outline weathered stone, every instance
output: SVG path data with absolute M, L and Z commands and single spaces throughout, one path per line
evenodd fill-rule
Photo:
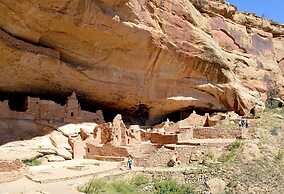
M 195 127 L 203 127 L 205 125 L 208 115 L 202 116 L 195 113 L 197 112 L 193 112 L 189 117 L 185 119 L 178 122 L 177 123 L 178 127 L 181 128 Z
M 259 159 L 261 156 L 260 150 L 259 149 L 257 145 L 252 143 L 247 143 L 244 147 L 242 151 L 242 160 L 245 162 L 250 162 L 250 161 Z
M 235 111 L 245 115 L 263 97 L 270 86 L 275 82 L 283 87 L 283 74 L 279 74 L 281 68 L 283 49 L 282 50 L 284 27 L 272 25 L 270 21 L 247 14 L 238 13 L 235 7 L 221 1 L 208 1 L 203 6 L 201 1 L 142 1 L 134 0 L 114 2 L 108 1 L 39 1 L 35 2 L 12 0 L 0 2 L 0 21 L 1 25 L 0 42 L 1 58 L 0 73 L 0 88 L 2 92 L 12 92 L 36 94 L 44 94 L 65 96 L 76 90 L 80 98 L 88 102 L 95 102 L 108 109 L 113 108 L 121 112 L 132 121 L 141 124 L 150 124 L 158 122 L 165 116 L 176 111 L 198 109 L 202 111 Z M 207 15 L 201 13 L 206 11 Z
M 72 159 L 72 155 L 69 151 L 64 148 L 57 148 L 56 150 L 56 154 L 59 156 L 63 157 L 64 159 L 68 160 Z
M 283 119 L 283 116 L 278 114 L 274 114 L 275 117 L 279 119 Z
M 209 188 L 211 193 L 214 194 L 218 194 L 224 192 L 225 189 L 227 184 L 226 183 L 226 182 L 221 179 L 217 178 L 212 178 L 214 179 L 211 179 L 205 183 L 207 184 Z
M 201 158 L 202 154 L 200 151 L 195 151 L 191 153 L 190 160 L 193 161 L 197 161 Z
M 86 151 L 85 147 L 86 147 L 85 143 L 82 141 L 75 141 L 73 147 L 73 159 L 84 159 L 84 158 L 86 155 Z
M 44 155 L 56 154 L 56 149 L 46 148 L 42 148 L 40 149 L 39 149 L 36 151 Z
M 65 159 L 63 157 L 55 155 L 50 155 L 48 156 L 47 157 L 48 161 L 51 162 L 56 162 L 65 161 Z
M 68 142 L 68 137 L 65 136 L 61 133 L 57 131 L 53 131 L 50 135 L 50 139 L 53 145 L 58 148 L 66 148 L 67 150 L 71 150 L 71 147 L 69 143 Z
M 24 120 L 10 120 L 6 119 L 1 121 L 9 126 L 6 130 L 0 127 L 0 152 L 2 153 L 0 156 L 0 160 L 14 160 L 18 159 L 23 160 L 36 158 L 45 154 L 39 151 L 43 149 L 46 150 L 50 150 L 55 149 L 47 135 L 41 133 L 42 126 L 36 123 L 30 121 Z M 13 130 L 17 128 L 17 131 Z
M 81 129 L 82 129 L 91 134 L 92 134 L 94 129 L 97 125 L 96 123 L 82 123 L 80 124 L 69 124 L 62 126 L 58 128 L 58 131 L 62 132 L 65 136 L 70 137 L 68 136 L 74 137 L 78 136 L 81 131 Z
M 48 100 L 41 100 L 40 98 L 36 98 L 28 97 L 24 99 L 25 101 L 24 107 L 27 109 L 23 111 L 17 111 L 11 110 L 8 100 L 3 101 L 5 102 L 0 102 L 0 106 L 1 110 L 0 118 L 33 120 L 31 121 L 40 120 L 46 122 L 54 128 L 57 127 L 52 125 L 53 121 L 69 123 L 71 122 L 89 122 L 104 123 L 104 119 L 101 111 L 99 110 L 95 113 L 82 110 L 78 101 L 75 93 L 73 92 L 71 96 L 68 99 L 66 105 L 62 106 L 52 101 Z M 64 127 L 59 127 L 64 131 L 68 131 L 68 127 L 62 126 Z M 50 127 L 45 127 L 42 132 L 50 130 Z M 69 128 L 74 127 L 72 124 Z M 94 125 L 93 123 L 88 125 Z M 82 124 L 84 127 L 84 123 Z
M 81 128 L 80 131 L 80 136 L 82 140 L 91 139 L 93 139 L 93 132 L 94 128 L 92 131 L 89 131 L 85 129 Z

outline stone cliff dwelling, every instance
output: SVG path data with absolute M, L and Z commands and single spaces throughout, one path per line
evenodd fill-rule
M 125 160 L 130 154 L 134 159 L 134 166 L 151 167 L 165 167 L 174 155 L 181 165 L 198 164 L 196 170 L 200 171 L 199 165 L 213 159 L 208 156 L 215 156 L 213 163 L 218 163 L 217 159 L 235 154 L 230 147 L 235 143 L 250 142 L 268 155 L 250 166 L 237 162 L 232 173 L 223 172 L 225 181 L 233 173 L 232 179 L 237 178 L 242 167 L 249 181 L 234 181 L 227 183 L 240 193 L 275 193 L 275 185 L 283 185 L 284 178 L 276 171 L 268 178 L 267 173 L 258 174 L 255 167 L 280 167 L 277 157 L 281 153 L 284 162 L 283 140 L 284 125 L 284 25 L 250 13 L 240 13 L 235 6 L 223 0 L 58 0 L 0 0 L 0 174 L 1 172 L 1 160 L 32 160 L 37 159 L 44 163 L 78 159 L 92 159 L 106 161 L 118 161 L 125 165 Z M 260 184 L 255 183 L 256 174 L 265 186 L 264 192 L 241 192 L 237 188 L 245 182 L 253 189 L 258 188 Z M 267 103 L 278 111 L 268 116 L 265 110 Z M 266 179 L 271 184 L 272 192 L 266 190 Z M 254 155 L 256 149 L 252 149 L 243 157 Z M 271 182 L 275 177 L 281 184 Z M 250 126 L 242 125 L 241 121 L 246 121 Z M 213 168 L 218 170 L 217 177 L 221 177 L 219 168 Z M 246 174 L 248 168 L 252 169 L 251 174 Z M 211 174 L 212 167 L 205 168 Z M 72 172 L 78 177 L 79 170 Z M 113 171 L 104 171 L 105 175 Z
M 129 155 L 135 157 L 136 165 L 143 166 L 157 166 L 162 164 L 158 159 L 155 163 L 155 157 L 159 158 L 164 158 L 163 162 L 167 162 L 173 153 L 174 152 L 181 154 L 180 160 L 184 163 L 188 163 L 192 154 L 194 154 L 196 150 L 202 150 L 206 153 L 210 147 L 210 144 L 219 147 L 225 146 L 229 142 L 231 142 L 238 138 L 248 138 L 248 131 L 242 128 L 220 129 L 213 127 L 212 126 L 221 121 L 231 121 L 239 118 L 233 112 L 225 115 L 220 114 L 210 117 L 208 114 L 204 116 L 199 115 L 193 112 L 189 117 L 176 123 L 169 121 L 164 122 L 159 125 L 151 127 L 134 125 L 127 126 L 123 123 L 121 115 L 117 115 L 112 122 L 104 123 L 96 126 L 93 131 L 88 131 L 81 127 L 80 133 L 75 137 L 68 137 L 71 146 L 73 150 L 73 158 L 78 159 L 87 158 L 92 159 L 114 161 L 122 161 Z
M 55 143 L 57 138 L 51 136 L 50 138 L 56 148 L 52 148 L 58 156 L 64 156 L 65 159 L 81 159 L 85 158 L 102 160 L 117 161 L 122 161 L 129 155 L 135 157 L 136 165 L 146 166 L 149 165 L 160 165 L 155 161 L 154 154 L 167 161 L 170 159 L 172 152 L 177 152 L 184 156 L 180 159 L 185 163 L 190 162 L 189 157 L 197 150 L 206 150 L 209 148 L 203 145 L 206 138 L 209 142 L 215 139 L 221 139 L 219 143 L 222 145 L 228 140 L 245 137 L 247 132 L 242 129 L 237 128 L 223 130 L 214 127 L 215 123 L 225 120 L 235 120 L 240 117 L 234 113 L 219 113 L 213 116 L 207 113 L 203 116 L 198 114 L 194 111 L 190 114 L 186 118 L 175 123 L 169 120 L 155 126 L 125 125 L 121 115 L 117 115 L 112 122 L 105 122 L 102 112 L 100 110 L 95 113 L 82 110 L 75 93 L 68 97 L 65 105 L 61 105 L 49 100 L 43 100 L 39 98 L 27 97 L 23 103 L 14 104 L 15 102 L 7 100 L 0 102 L 0 119 L 9 119 L 35 121 L 41 121 L 44 125 L 48 124 L 56 133 L 61 132 L 61 138 L 69 144 L 65 149 L 65 154 L 60 153 L 62 152 L 61 142 Z M 50 153 L 41 148 L 39 151 L 41 154 Z M 69 124 L 78 126 L 77 129 L 68 126 Z M 188 154 L 181 154 L 186 151 Z
M 74 91 L 71 96 L 67 99 L 66 105 L 62 106 L 52 101 L 46 100 L 42 100 L 38 98 L 27 97 L 22 108 L 23 111 L 19 111 L 11 110 L 10 106 L 14 106 L 7 100 L 0 102 L 0 118 L 17 119 L 38 120 L 55 121 L 59 121 L 64 123 L 68 123 L 89 122 L 103 123 L 104 121 L 102 111 L 98 111 L 94 113 L 82 110 L 76 96 Z

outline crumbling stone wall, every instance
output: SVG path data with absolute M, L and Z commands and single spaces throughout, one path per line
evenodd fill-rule
M 176 144 L 178 140 L 178 135 L 176 134 L 172 134 L 170 135 L 157 133 L 153 132 L 149 132 L 141 131 L 141 135 L 142 141 L 151 141 L 151 143 L 158 144 L 163 144 L 161 145 L 168 144 Z
M 78 101 L 75 92 L 68 99 L 66 105 L 62 106 L 52 101 L 46 100 L 42 100 L 38 98 L 34 98 L 28 97 L 27 100 L 28 107 L 26 111 L 22 112 L 14 111 L 10 110 L 9 105 L 7 100 L 0 103 L 0 118 L 18 119 L 39 120 L 56 120 L 67 123 L 78 122 L 89 122 L 104 123 L 104 119 L 103 116 L 102 111 L 98 111 L 95 113 L 90 112 L 81 110 L 80 105 Z
M 240 138 L 242 137 L 242 130 L 238 128 L 230 129 L 220 129 L 212 127 L 205 128 L 205 127 L 203 128 L 195 128 L 193 131 L 193 138 L 200 139 L 212 139 L 225 138 L 229 139 Z
M 124 147 L 115 147 L 110 144 L 106 144 L 102 146 L 97 146 L 92 144 L 88 144 L 87 142 L 86 147 L 86 151 L 87 149 L 86 156 L 87 158 L 91 159 L 95 157 L 96 156 L 103 156 L 120 157 L 127 157 L 129 154 L 126 148 Z

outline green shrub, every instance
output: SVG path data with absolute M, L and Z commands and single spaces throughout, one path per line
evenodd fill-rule
M 141 175 L 134 177 L 132 180 L 132 185 L 136 186 L 134 187 L 139 187 L 145 185 L 149 183 L 149 181 L 147 177 L 142 175 Z
M 225 163 L 227 163 L 232 162 L 236 153 L 243 145 L 244 144 L 240 141 L 237 141 L 232 144 L 229 152 L 225 157 L 221 158 L 221 161 Z
M 209 151 L 207 155 L 212 161 L 215 157 L 214 153 L 210 151 Z
M 281 102 L 276 99 L 279 95 L 280 91 L 279 87 L 275 84 L 274 86 L 270 86 L 272 87 L 267 91 L 267 95 L 266 108 L 273 109 L 278 108 L 283 106 L 282 102 Z
M 82 192 L 89 194 L 97 194 L 101 193 L 106 192 L 107 187 L 107 183 L 105 181 L 98 179 L 93 179 L 86 184 L 78 187 L 78 189 L 81 193 Z
M 195 5 L 198 9 L 202 8 L 209 3 L 208 2 L 207 0 L 198 0 Z
M 110 194 L 134 194 L 132 193 L 138 194 L 139 192 L 139 191 L 135 189 L 135 187 L 131 185 L 126 182 L 121 181 L 117 181 L 109 183 L 106 182 L 106 181 L 98 179 L 93 179 L 86 184 L 78 187 L 78 191 L 83 192 L 87 194 L 99 194 L 103 193 Z
M 269 100 L 270 99 L 278 97 L 278 96 L 280 92 L 279 86 L 278 86 L 275 84 L 272 86 L 271 87 L 267 92 L 267 96 Z
M 267 109 L 273 109 L 280 108 L 284 105 L 282 103 L 277 101 L 277 100 L 272 99 L 268 99 L 266 102 L 265 107 Z
M 138 191 L 131 185 L 125 182 L 121 181 L 118 181 L 114 182 L 111 184 L 115 191 L 115 192 L 125 194 L 129 194 L 138 193 Z
M 35 159 L 27 160 L 22 160 L 23 163 L 28 166 L 36 166 L 41 165 L 41 161 L 37 158 L 33 158 Z
M 227 163 L 232 162 L 234 155 L 235 157 L 235 152 L 230 151 L 225 157 L 222 161 L 222 162 Z
M 236 150 L 240 148 L 241 148 L 242 144 L 242 142 L 240 141 L 235 141 L 232 145 L 231 151 L 232 150 Z
M 283 160 L 284 158 L 284 154 L 283 150 L 280 150 L 279 148 L 279 150 L 276 157 L 278 160 Z
M 155 194 L 191 194 L 196 193 L 195 191 L 195 187 L 194 187 L 190 185 L 180 184 L 182 185 L 177 184 L 176 181 L 175 181 L 170 178 L 165 179 L 167 180 L 163 180 L 155 181 L 154 186 L 155 190 Z
M 84 185 L 77 187 L 78 191 L 83 192 L 87 194 L 99 194 L 103 193 L 108 194 L 131 194 L 148 193 L 148 192 L 143 189 L 143 186 L 150 185 L 153 189 L 150 193 L 161 194 L 194 194 L 196 193 L 196 189 L 194 185 L 177 184 L 173 179 L 169 178 L 165 180 L 155 180 L 154 183 L 148 181 L 147 177 L 143 176 L 138 176 L 134 178 L 133 178 L 131 182 L 130 183 L 122 181 L 116 181 L 108 183 L 102 180 L 98 179 L 93 179 Z

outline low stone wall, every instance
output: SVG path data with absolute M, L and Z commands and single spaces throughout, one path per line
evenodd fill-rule
M 89 156 L 91 157 L 87 159 L 91 159 L 103 161 L 120 162 L 121 162 L 125 161 L 125 157 L 118 157 L 104 156 L 100 156 L 92 155 L 94 156 Z
M 126 148 L 124 147 L 116 147 L 106 144 L 103 146 L 98 146 L 90 144 L 87 144 L 86 147 L 86 158 L 92 159 L 96 157 L 96 156 L 100 156 L 117 157 L 128 157 L 129 154 Z
M 202 150 L 202 149 L 206 150 L 206 148 L 201 146 L 197 148 L 196 147 L 176 148 L 174 149 L 162 148 L 155 152 L 143 158 L 135 158 L 135 166 L 146 167 L 156 167 L 167 166 L 167 164 L 172 157 L 176 154 L 178 159 L 181 163 L 182 164 L 189 164 L 192 153 L 193 153 L 197 150 Z
M 166 167 L 168 162 L 174 157 L 176 156 L 178 161 L 180 161 L 180 166 L 185 166 L 193 162 L 200 162 L 204 160 L 209 152 L 212 152 L 217 155 L 215 156 L 219 155 L 227 144 L 214 144 L 214 146 L 210 145 L 190 146 L 183 146 L 167 145 L 147 156 L 140 158 L 136 158 L 134 159 L 135 163 L 135 166 L 144 167 Z
M 169 144 L 176 144 L 178 140 L 178 135 L 176 134 L 168 135 L 164 135 L 159 133 L 155 133 L 141 132 L 141 137 L 142 141 L 149 141 L 150 139 L 151 143 L 156 144 L 162 144 L 160 145 Z
M 210 127 L 206 128 L 195 128 L 193 131 L 193 138 L 198 139 L 220 139 L 218 138 L 226 139 L 230 139 L 241 138 L 242 136 L 242 130 L 238 128 L 232 129 L 221 129 Z

